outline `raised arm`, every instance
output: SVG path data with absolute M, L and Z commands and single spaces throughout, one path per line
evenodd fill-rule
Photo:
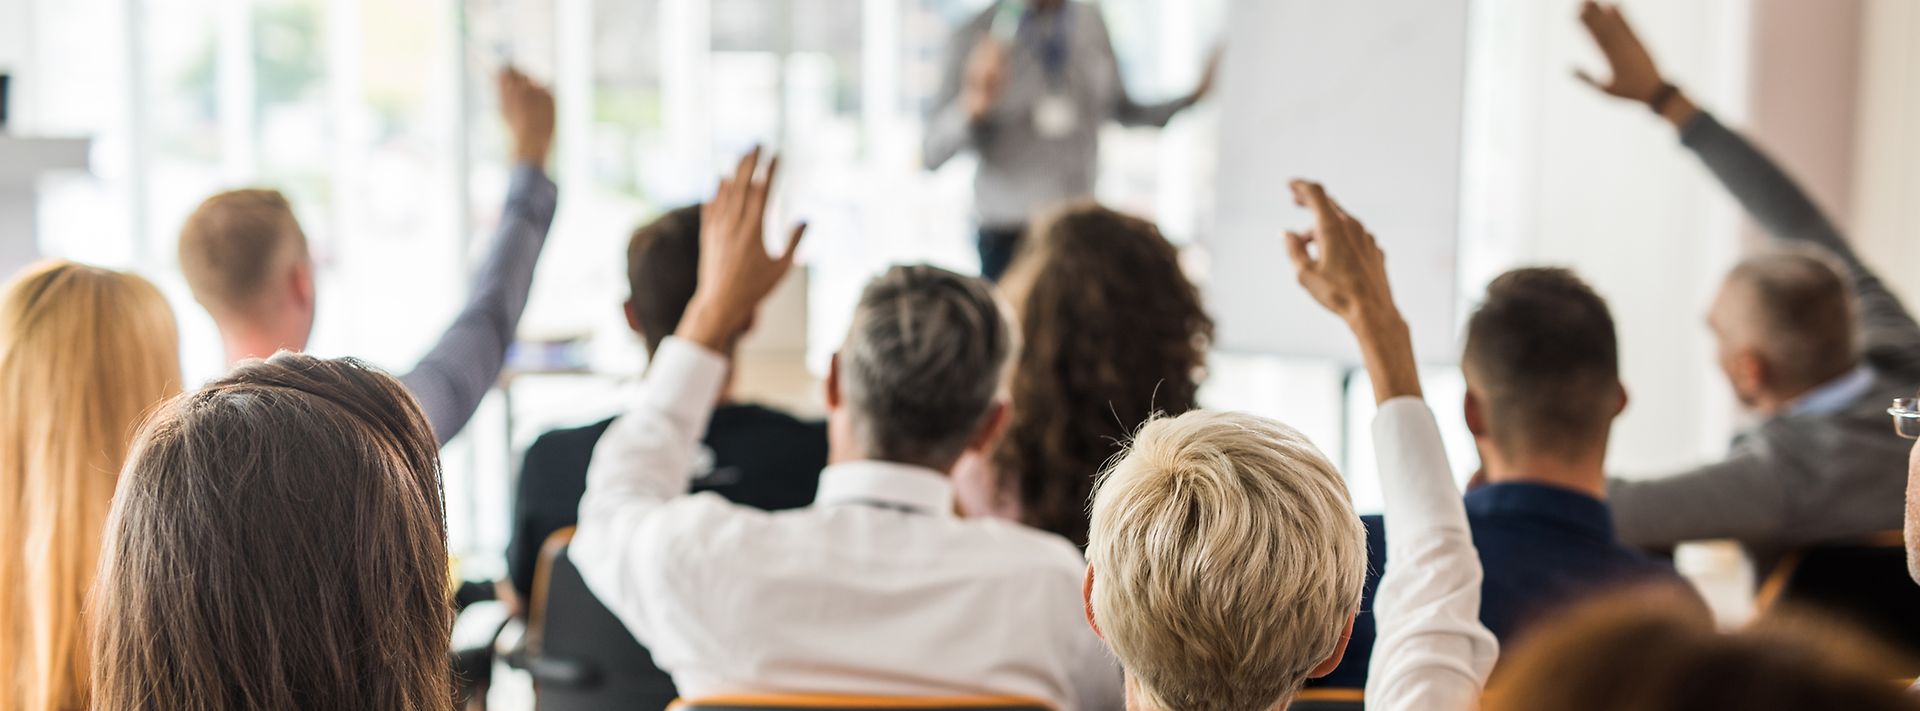
M 1125 127 L 1141 126 L 1164 127 L 1180 112 L 1198 103 L 1210 93 L 1217 73 L 1220 57 L 1218 51 L 1211 57 L 1196 88 L 1186 96 L 1162 102 L 1143 104 L 1136 101 L 1128 92 L 1106 24 L 1093 5 L 1088 5 L 1088 10 L 1093 13 L 1098 36 L 1095 44 L 1103 54 L 1100 58 L 1114 90 L 1114 119 Z
M 755 311 L 790 267 L 803 229 L 794 229 L 786 253 L 776 259 L 764 251 L 762 217 L 778 161 L 757 178 L 759 150 L 742 159 L 733 177 L 723 182 L 715 198 L 703 208 L 698 287 L 674 336 L 663 342 L 629 411 L 612 423 L 597 445 L 588 469 L 588 480 L 570 556 L 597 597 L 643 642 L 652 642 L 651 632 L 672 621 L 660 619 L 659 598 L 647 587 L 668 578 L 661 572 L 675 535 L 696 534 L 712 526 L 684 525 L 669 514 L 670 502 L 687 494 L 699 442 L 724 384 L 732 344 L 748 327 Z M 655 649 L 657 655 L 674 651 Z
M 991 138 L 992 126 L 990 115 L 999 100 L 1006 82 L 1007 49 L 1001 41 L 980 32 L 984 17 L 956 30 L 949 41 L 943 66 L 942 83 L 933 114 L 929 119 L 923 147 L 924 159 L 929 169 L 936 169 L 968 148 L 977 148 Z
M 480 268 L 467 303 L 426 356 L 399 380 L 415 395 L 442 445 L 460 432 L 498 378 L 528 298 L 535 268 L 554 216 L 557 188 L 544 172 L 554 130 L 554 103 L 548 91 L 511 68 L 503 70 L 499 79 L 502 113 L 513 135 L 515 163 L 503 213 L 490 251 Z
M 1723 125 L 1664 77 L 1657 64 L 1616 5 L 1589 1 L 1583 5 L 1581 19 L 1606 58 L 1612 75 L 1604 81 L 1580 71 L 1579 78 L 1609 95 L 1646 105 L 1678 129 L 1683 145 L 1693 152 L 1756 222 L 1777 240 L 1816 245 L 1830 252 L 1844 265 L 1853 284 L 1860 309 L 1859 326 L 1868 358 L 1908 372 L 1920 372 L 1920 327 L 1898 299 L 1859 257 L 1831 220 L 1778 164 L 1741 135 Z
M 1296 200 L 1313 211 L 1316 226 L 1309 232 L 1285 235 L 1301 283 L 1318 302 L 1345 320 L 1357 338 L 1381 408 L 1373 425 L 1384 499 L 1389 563 L 1377 588 L 1374 607 L 1377 635 L 1366 693 L 1369 708 L 1393 710 L 1473 708 L 1498 654 L 1498 641 L 1479 620 L 1482 572 L 1458 489 L 1454 484 L 1436 422 L 1422 396 L 1409 330 L 1393 301 L 1384 266 L 1384 256 L 1375 239 L 1316 184 L 1298 181 L 1293 184 Z
M 1607 497 L 1618 536 L 1626 545 L 1649 549 L 1666 549 L 1683 542 L 1706 539 L 1733 538 L 1748 541 L 1785 541 L 1796 503 L 1784 485 L 1792 477 L 1775 470 L 1781 458 L 1756 451 L 1744 439 L 1727 459 L 1674 475 L 1641 479 L 1609 479 Z

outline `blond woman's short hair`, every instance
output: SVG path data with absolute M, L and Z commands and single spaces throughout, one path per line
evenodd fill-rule
M 1196 411 L 1143 425 L 1126 452 L 1105 471 L 1094 496 L 1088 556 L 1094 579 L 1090 602 L 1103 636 L 1129 673 L 1140 700 L 1162 711 L 1265 711 L 1296 694 L 1311 671 L 1334 652 L 1345 626 L 1358 609 L 1366 566 L 1365 531 L 1351 504 L 1346 484 L 1331 463 L 1300 433 L 1273 420 L 1240 413 Z

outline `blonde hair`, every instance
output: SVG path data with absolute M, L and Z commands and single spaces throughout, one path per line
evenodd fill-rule
M 218 319 L 256 317 L 259 298 L 278 276 L 307 255 L 307 241 L 287 199 L 279 192 L 266 189 L 244 189 L 218 193 L 206 199 L 185 221 L 177 244 L 180 267 L 196 300 Z
M 132 433 L 148 409 L 180 391 L 178 347 L 173 314 L 158 289 L 137 276 L 57 260 L 30 267 L 0 292 L 0 708 L 34 711 L 86 708 L 90 653 L 81 613 L 95 576 L 102 532 Z
M 1198 411 L 1146 423 L 1124 454 L 1104 473 L 1094 496 L 1088 557 L 1094 578 L 1090 601 L 1097 625 L 1128 672 L 1133 689 L 1148 706 L 1166 711 L 1266 711 L 1294 695 L 1314 668 L 1334 653 L 1342 632 L 1358 608 L 1366 567 L 1365 532 L 1351 505 L 1345 482 L 1328 460 L 1298 432 L 1278 422 L 1246 414 Z

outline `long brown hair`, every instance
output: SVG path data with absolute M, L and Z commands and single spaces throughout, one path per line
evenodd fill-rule
M 1096 473 L 1128 436 L 1155 413 L 1177 415 L 1193 409 L 1214 327 L 1197 288 L 1182 272 L 1177 251 L 1152 223 L 1087 202 L 1066 207 L 1037 224 L 1002 285 L 1016 315 L 1022 341 L 1010 376 L 1011 420 L 991 456 L 997 495 L 1015 497 L 1025 523 L 1060 534 L 1084 547 L 1087 539 L 1087 507 Z
M 1508 651 L 1482 706 L 1489 711 L 1715 711 L 1794 711 L 1819 708 L 1858 711 L 1913 711 L 1920 708 L 1895 679 L 1912 674 L 1901 654 L 1887 649 L 1838 620 L 1804 611 L 1771 614 L 1748 630 L 1723 635 L 1683 597 L 1665 590 L 1647 589 L 1590 602 L 1560 615 L 1558 621 L 1533 632 Z
M 55 260 L 29 268 L 12 281 L 0 297 L 0 709 L 30 711 L 86 708 L 90 654 L 81 611 L 95 578 L 101 538 L 121 466 L 139 419 L 153 406 L 179 392 L 181 378 L 174 315 L 159 291 L 139 276 Z
M 227 377 L 169 403 L 141 431 L 116 498 L 96 596 L 94 709 L 117 711 L 161 707 L 198 710 L 373 709 L 446 711 L 453 703 L 448 652 L 451 621 L 444 505 L 434 436 L 414 401 L 396 380 L 357 362 L 284 353 L 242 365 Z

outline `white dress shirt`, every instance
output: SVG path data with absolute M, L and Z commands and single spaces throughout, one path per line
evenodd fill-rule
M 1369 710 L 1452 710 L 1476 708 L 1481 691 L 1498 655 L 1498 641 L 1479 620 L 1482 568 L 1471 537 L 1463 502 L 1453 479 L 1436 422 L 1424 400 L 1404 396 L 1383 403 L 1373 423 L 1375 444 L 1384 494 L 1388 566 L 1378 586 L 1374 606 L 1377 634 L 1365 696 Z
M 821 475 L 816 503 L 807 509 L 774 513 L 734 505 L 714 494 L 688 495 L 688 471 L 728 368 L 725 359 L 689 342 L 669 338 L 662 344 L 630 410 L 611 425 L 594 452 L 570 556 L 589 586 L 674 679 L 683 697 L 763 693 L 910 696 L 1019 696 L 1043 700 L 1064 711 L 1105 711 L 1125 706 L 1121 671 L 1085 622 L 1081 592 L 1086 565 L 1078 550 L 1062 538 L 1006 522 L 957 518 L 953 485 L 940 471 L 870 460 L 829 466 Z

